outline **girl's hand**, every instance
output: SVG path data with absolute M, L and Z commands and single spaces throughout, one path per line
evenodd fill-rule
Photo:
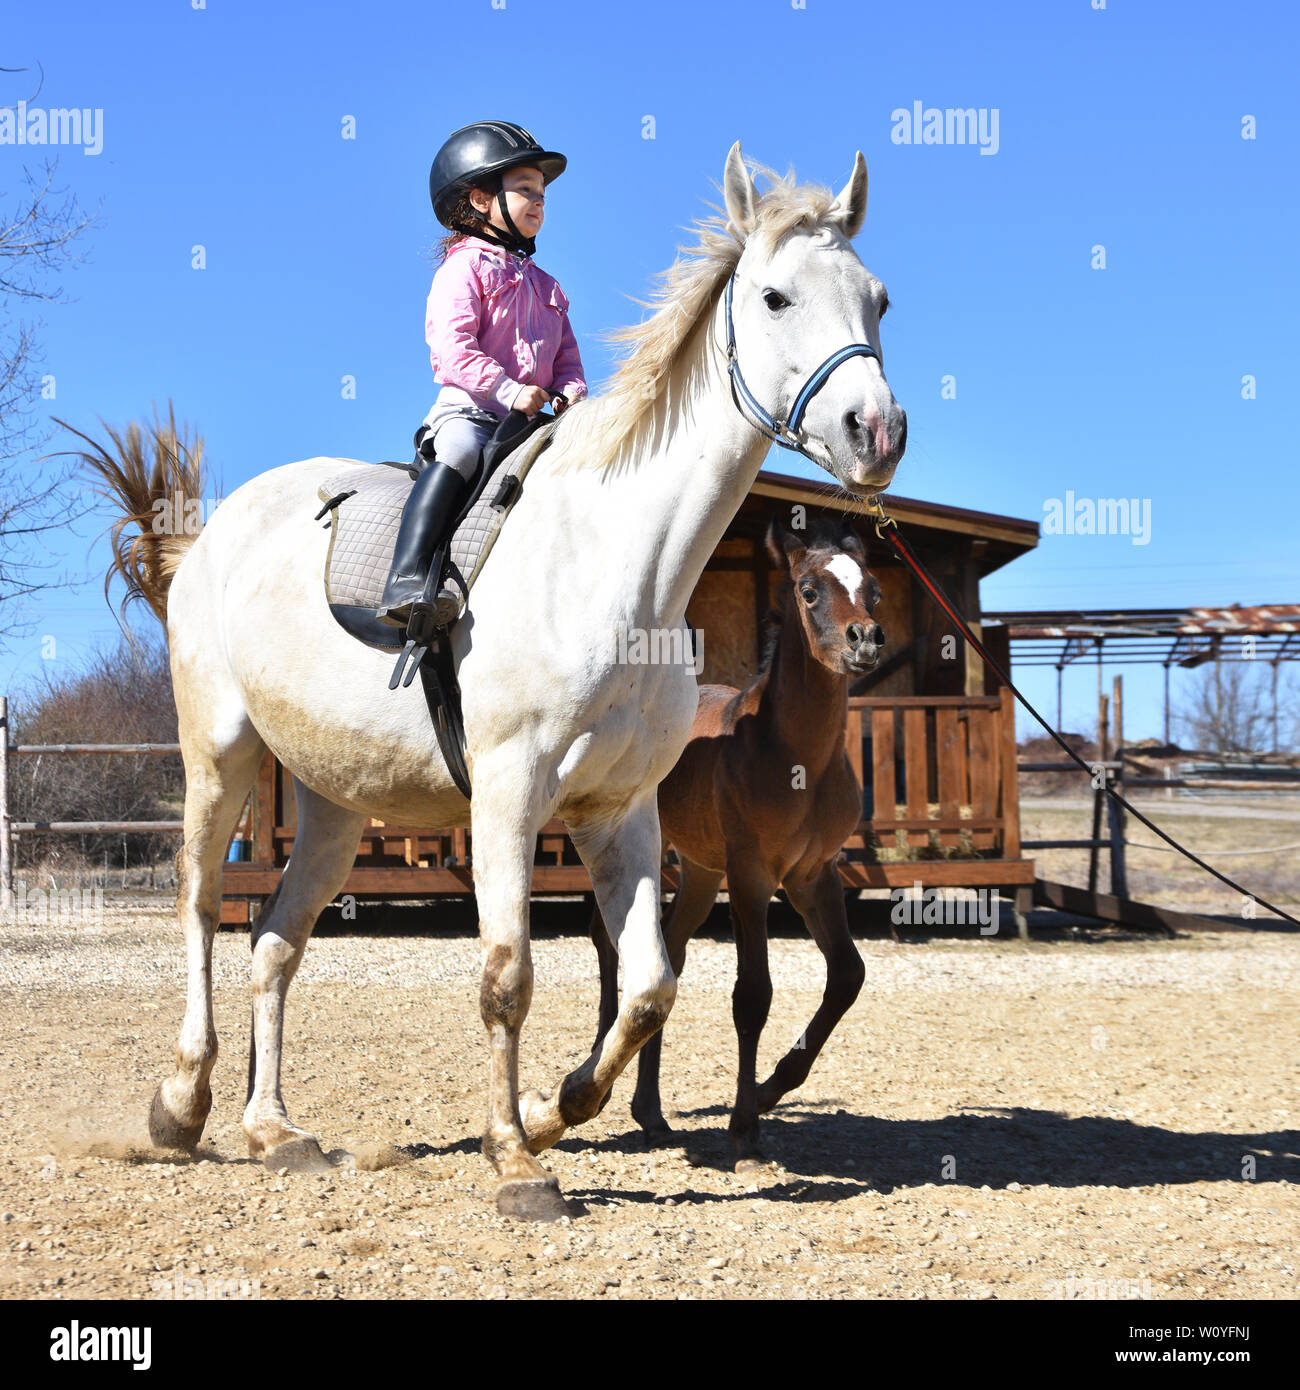
M 537 413 L 541 408 L 550 402 L 550 395 L 534 384 L 523 387 L 516 395 L 511 402 L 511 408 L 520 411 L 530 417 Z

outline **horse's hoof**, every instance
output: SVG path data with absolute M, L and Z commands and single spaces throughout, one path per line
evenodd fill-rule
M 734 1166 L 734 1172 L 741 1175 L 758 1173 L 770 1171 L 776 1167 L 773 1161 L 761 1155 L 751 1154 L 736 1159 Z
M 203 1131 L 206 1117 L 193 1124 L 186 1126 L 176 1119 L 166 1105 L 160 1085 L 153 1098 L 148 1123 L 150 1139 L 154 1146 L 161 1149 L 180 1150 L 190 1153 L 195 1152 Z
M 268 1151 L 263 1158 L 264 1167 L 273 1172 L 287 1170 L 292 1173 L 322 1173 L 332 1171 L 332 1166 L 314 1138 L 304 1137 L 290 1140 Z
M 644 1139 L 648 1149 L 666 1148 L 680 1145 L 682 1140 L 675 1130 L 664 1121 L 660 1120 L 658 1124 L 642 1125 Z
M 498 1189 L 496 1199 L 498 1212 L 503 1215 L 529 1221 L 552 1222 L 570 1214 L 568 1205 L 560 1192 L 558 1181 L 554 1178 L 539 1180 L 517 1180 L 504 1182 Z

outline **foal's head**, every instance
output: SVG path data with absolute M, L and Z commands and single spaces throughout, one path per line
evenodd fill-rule
M 787 573 L 792 587 L 791 599 L 801 620 L 809 651 L 823 665 L 839 675 L 858 676 L 876 667 L 885 638 L 872 614 L 881 597 L 879 585 L 867 567 L 865 546 L 846 518 L 842 525 L 817 517 L 806 530 L 789 531 L 775 518 L 768 529 L 767 547 L 776 565 Z

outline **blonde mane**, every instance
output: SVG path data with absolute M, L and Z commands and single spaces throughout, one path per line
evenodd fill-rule
M 721 209 L 709 204 L 719 214 L 694 220 L 695 244 L 678 247 L 675 262 L 655 278 L 660 282 L 649 300 L 632 299 L 652 313 L 642 321 L 601 335 L 605 341 L 626 346 L 614 372 L 599 392 L 565 411 L 555 430 L 552 445 L 541 456 L 552 472 L 586 469 L 616 472 L 650 453 L 656 439 L 662 437 L 672 412 L 690 413 L 703 381 L 707 345 L 705 331 L 717 298 L 745 248 L 745 241 Z M 823 223 L 836 195 L 821 185 L 795 184 L 793 170 L 783 177 L 762 164 L 746 160 L 752 176 L 762 176 L 769 186 L 757 199 L 754 225 L 749 234 L 770 255 L 796 228 L 814 230 Z

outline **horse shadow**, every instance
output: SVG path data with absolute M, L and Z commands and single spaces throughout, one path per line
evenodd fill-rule
M 604 1152 L 642 1159 L 652 1185 L 641 1189 L 610 1186 L 565 1188 L 575 1214 L 620 1204 L 694 1206 L 763 1199 L 788 1203 L 833 1202 L 927 1186 L 951 1188 L 955 1195 L 973 1190 L 1042 1187 L 1059 1189 L 1136 1188 L 1231 1180 L 1276 1183 L 1300 1182 L 1300 1130 L 1279 1130 L 1250 1133 L 1184 1132 L 1107 1116 L 1073 1117 L 1054 1111 L 1020 1107 L 967 1109 L 935 1119 L 892 1120 L 839 1109 L 830 1114 L 787 1103 L 763 1118 L 763 1148 L 773 1164 L 739 1175 L 733 1191 L 704 1190 L 672 1181 L 677 1158 L 694 1168 L 732 1175 L 733 1154 L 725 1128 L 679 1131 L 675 1144 L 651 1150 L 639 1128 L 593 1140 L 571 1132 L 555 1146 L 559 1153 Z M 480 1153 L 480 1138 L 468 1136 L 440 1144 L 410 1143 L 399 1148 L 408 1161 L 443 1155 Z M 717 1105 L 679 1111 L 681 1117 L 727 1118 L 729 1107 Z
M 1231 1180 L 1282 1183 L 1300 1182 L 1300 1130 L 1281 1130 L 1247 1133 L 1177 1131 L 1116 1117 L 1076 1116 L 1024 1107 L 970 1109 L 938 1118 L 894 1120 L 836 1110 L 833 1114 L 784 1104 L 763 1119 L 763 1149 L 775 1166 L 750 1172 L 745 1190 L 732 1193 L 698 1192 L 688 1187 L 675 1193 L 598 1190 L 572 1194 L 596 1205 L 605 1200 L 699 1202 L 743 1200 L 831 1201 L 930 1185 L 964 1190 L 1008 1188 L 1009 1184 L 1062 1189 L 1106 1187 L 1133 1188 Z M 733 1153 L 724 1128 L 680 1132 L 687 1162 L 695 1167 L 731 1172 Z M 639 1130 L 584 1144 L 578 1139 L 562 1141 L 561 1147 L 653 1156 Z M 727 1106 L 712 1106 L 678 1112 L 684 1117 L 727 1117 Z

